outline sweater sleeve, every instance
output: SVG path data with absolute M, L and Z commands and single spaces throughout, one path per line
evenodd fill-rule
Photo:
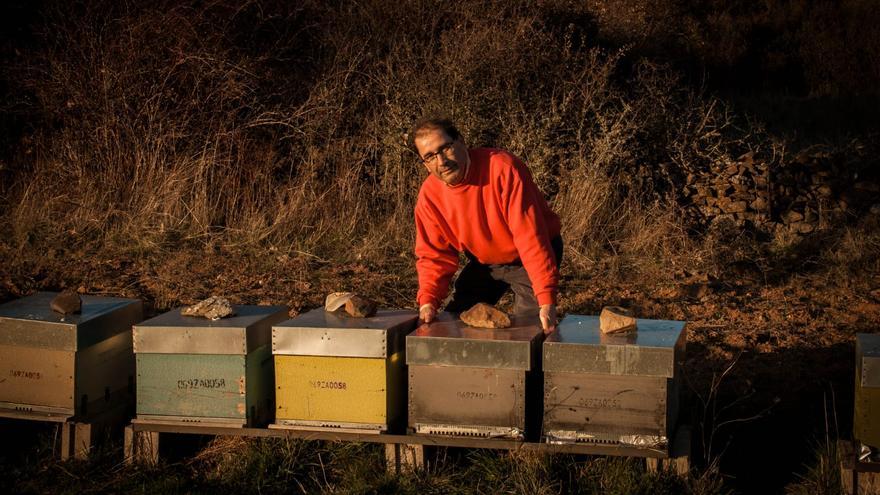
M 417 300 L 419 306 L 430 303 L 439 310 L 441 300 L 447 296 L 451 279 L 458 267 L 458 257 L 457 252 L 448 241 L 444 235 L 442 229 L 431 213 L 429 208 L 420 198 L 416 205 L 415 214 L 416 237 L 415 244 L 416 266 L 419 284 Z
M 513 236 L 514 243 L 531 282 L 539 305 L 555 304 L 558 288 L 559 274 L 554 253 L 550 241 L 548 227 L 539 207 L 541 195 L 526 166 L 515 158 L 512 164 L 504 175 L 507 183 L 503 185 L 506 193 L 506 211 L 508 224 Z

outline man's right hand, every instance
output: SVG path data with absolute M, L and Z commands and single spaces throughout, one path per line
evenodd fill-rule
M 557 309 L 555 304 L 547 304 L 540 306 L 539 318 L 545 334 L 548 334 L 555 330 L 557 325 Z
M 433 305 L 429 303 L 422 305 L 419 309 L 419 319 L 425 323 L 429 323 L 435 319 L 437 312 Z

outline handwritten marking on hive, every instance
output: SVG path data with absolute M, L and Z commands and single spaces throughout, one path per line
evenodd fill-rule
M 493 400 L 497 398 L 497 394 L 488 392 L 457 391 L 456 396 L 461 399 L 472 400 L 474 399 L 479 400 Z
M 41 373 L 37 371 L 15 370 L 10 370 L 10 376 L 14 378 L 22 378 L 29 379 L 40 380 L 42 377 Z
M 314 388 L 324 389 L 328 389 L 343 390 L 347 389 L 347 383 L 342 381 L 333 381 L 315 380 L 313 381 L 309 381 L 310 386 Z
M 601 398 L 580 398 L 578 402 L 580 406 L 589 408 L 621 409 L 621 402 L 619 399 Z
M 193 379 L 177 380 L 177 385 L 178 389 L 206 389 L 225 388 L 225 378 L 195 378 Z

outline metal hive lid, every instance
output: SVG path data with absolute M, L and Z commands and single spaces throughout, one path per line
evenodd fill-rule
M 236 315 L 216 320 L 180 315 L 181 308 L 177 308 L 133 326 L 134 352 L 139 353 L 200 354 L 246 354 L 262 346 L 270 343 L 271 326 L 287 317 L 287 306 L 232 305 Z
M 880 334 L 856 334 L 856 364 L 859 374 L 862 387 L 880 387 Z
M 406 338 L 407 365 L 431 365 L 530 370 L 537 366 L 536 351 L 543 337 L 543 332 L 537 317 L 512 317 L 512 326 L 506 329 L 487 329 L 470 327 L 450 314 L 442 313 L 436 320 L 428 324 L 423 324 Z
M 272 330 L 272 354 L 347 357 L 386 357 L 400 348 L 404 336 L 415 326 L 418 316 L 417 312 L 404 310 L 379 310 L 375 316 L 364 318 L 351 317 L 341 312 L 327 312 L 321 307 L 274 326 Z
M 599 316 L 568 315 L 561 321 L 556 330 L 548 336 L 543 345 L 543 371 L 673 377 L 675 364 L 683 358 L 686 336 L 686 323 L 682 321 L 637 319 L 638 331 L 630 334 L 606 335 L 599 330 Z
M 130 331 L 133 324 L 142 319 L 142 302 L 137 299 L 81 295 L 82 305 L 80 314 L 61 315 L 51 310 L 50 303 L 58 294 L 57 292 L 37 292 L 37 293 L 0 305 L 0 345 L 8 345 L 71 351 L 82 349 L 124 331 Z

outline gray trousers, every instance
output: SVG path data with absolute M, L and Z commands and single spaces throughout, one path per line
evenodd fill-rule
M 495 305 L 509 288 L 514 294 L 514 303 L 512 314 L 517 315 L 537 313 L 538 305 L 531 282 L 520 260 L 510 264 L 496 265 L 488 265 L 480 263 L 471 253 L 466 252 L 469 261 L 462 270 L 455 281 L 452 299 L 445 309 L 450 312 L 459 313 L 468 309 L 479 302 Z M 563 250 L 563 245 L 561 237 L 557 236 L 550 241 L 555 255 L 557 268 L 561 265 Z

